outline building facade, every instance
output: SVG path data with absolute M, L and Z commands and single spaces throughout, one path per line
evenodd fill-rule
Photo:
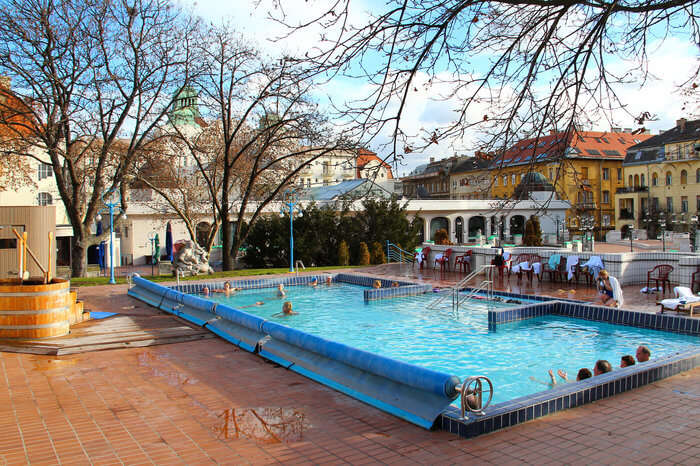
M 679 119 L 674 127 L 629 148 L 623 164 L 625 185 L 618 189 L 615 208 L 619 229 L 624 231 L 630 228 L 651 230 L 655 235 L 661 219 L 665 221 L 667 229 L 686 231 L 693 228 L 692 217 L 700 213 L 700 120 Z
M 470 157 L 455 164 L 450 171 L 450 199 L 464 200 L 475 199 L 488 199 L 490 195 L 491 180 L 492 178 L 488 169 L 490 162 L 490 157 L 486 154 L 477 151 L 474 157 Z
M 587 228 L 592 230 L 597 238 L 603 238 L 607 231 L 615 229 L 615 196 L 618 189 L 624 186 L 622 163 L 627 149 L 651 137 L 647 134 L 633 134 L 615 129 L 608 132 L 588 131 L 576 131 L 568 133 L 551 132 L 546 136 L 521 140 L 502 155 L 494 159 L 490 167 L 492 179 L 491 193 L 494 198 L 507 199 L 513 198 L 516 188 L 527 173 L 534 172 L 540 173 L 554 186 L 556 194 L 560 199 L 569 201 L 571 205 L 564 218 L 558 219 L 572 234 L 583 234 Z
M 450 173 L 454 167 L 468 159 L 467 157 L 462 157 L 454 156 L 436 161 L 432 156 L 428 164 L 418 165 L 408 176 L 401 178 L 402 190 L 403 196 L 409 199 L 451 199 L 451 182 Z

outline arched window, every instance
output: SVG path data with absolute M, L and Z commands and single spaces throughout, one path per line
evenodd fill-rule
M 672 173 L 669 171 L 667 171 L 666 174 L 666 185 L 668 186 L 672 185 Z
M 658 184 L 658 177 L 657 173 L 653 173 L 652 176 L 652 186 L 657 186 Z
M 49 193 L 45 192 L 42 192 L 38 193 L 38 205 L 42 206 L 46 206 L 54 204 L 53 203 L 52 195 Z
M 504 187 L 508 185 L 508 179 L 507 175 L 504 175 L 503 178 L 503 185 Z
M 634 176 L 634 186 L 635 188 L 639 187 L 639 175 L 637 174 L 635 175 Z
M 681 172 L 680 179 L 681 184 L 685 185 L 686 183 L 687 185 L 687 172 L 686 170 L 682 170 Z
M 633 185 L 633 176 L 631 175 L 629 175 L 628 180 L 628 187 L 632 187 Z
M 700 169 L 697 169 L 696 172 L 696 183 L 700 183 Z
M 641 174 L 641 187 L 645 187 L 646 186 L 645 179 L 645 175 L 643 174 Z

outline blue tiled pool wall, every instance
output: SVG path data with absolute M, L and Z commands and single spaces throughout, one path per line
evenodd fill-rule
M 330 276 L 333 281 L 338 281 L 335 275 L 329 274 L 320 274 L 318 275 L 311 275 L 293 276 L 270 278 L 235 280 L 228 280 L 232 287 L 243 289 L 258 289 L 276 287 L 279 283 L 286 286 L 307 285 L 316 278 L 319 284 L 325 283 L 326 278 Z M 170 286 L 171 289 L 189 294 L 196 294 L 201 293 L 204 287 L 208 287 L 210 290 L 215 289 L 223 289 L 225 281 L 219 281 L 215 282 L 204 282 L 188 283 Z
M 460 417 L 461 413 L 452 406 L 446 410 L 438 421 L 438 427 L 467 438 L 473 437 L 511 426 L 563 410 L 583 405 L 634 389 L 700 366 L 700 350 L 693 350 L 638 364 L 578 382 L 562 384 L 550 390 L 519 398 L 487 408 L 484 416 L 469 415 L 465 420 Z
M 629 326 L 696 335 L 700 336 L 700 319 L 680 315 L 654 314 L 638 311 L 634 311 L 601 306 L 595 306 L 578 303 L 556 300 L 535 304 L 505 309 L 488 309 L 488 322 L 490 326 L 539 317 L 550 314 Z
M 421 285 L 410 282 L 398 280 L 390 280 L 367 276 L 350 274 L 338 274 L 335 278 L 338 282 L 342 282 L 367 287 L 371 289 L 364 290 L 364 300 L 366 301 L 399 297 L 414 296 L 426 293 L 433 289 L 432 285 Z M 381 281 L 381 288 L 377 289 L 371 288 L 375 280 Z M 394 282 L 398 283 L 400 287 L 392 288 Z

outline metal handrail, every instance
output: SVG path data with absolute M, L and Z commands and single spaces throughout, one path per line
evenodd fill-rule
M 404 263 L 413 263 L 416 255 L 408 251 L 402 249 L 396 245 L 388 241 L 387 242 L 387 263 L 395 262 Z
M 296 260 L 294 265 L 295 271 L 295 272 L 298 276 L 299 270 L 299 265 L 301 265 L 301 267 L 304 271 L 305 269 L 305 267 L 302 261 L 303 260 Z
M 466 286 L 466 284 L 484 271 L 496 267 L 491 264 L 485 264 L 472 272 L 459 282 L 451 287 L 445 289 L 445 293 L 441 292 L 438 298 L 428 304 L 427 308 L 432 309 L 436 308 L 440 304 L 449 296 L 452 296 L 453 302 L 453 308 L 458 307 L 460 302 L 459 293 L 460 289 Z M 492 281 L 488 281 L 491 283 L 491 291 L 490 297 L 493 294 Z M 485 280 L 480 286 L 484 284 L 487 280 Z
M 456 389 L 461 395 L 461 417 L 464 418 L 467 412 L 481 416 L 485 414 L 484 411 L 492 401 L 494 392 L 493 385 L 489 378 L 485 376 L 473 376 L 466 379 L 462 384 L 457 386 Z M 483 399 L 484 393 L 488 393 L 488 398 L 485 403 Z M 488 387 L 485 391 L 484 388 L 485 383 Z

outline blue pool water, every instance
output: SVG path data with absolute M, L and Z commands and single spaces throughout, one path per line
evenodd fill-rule
M 335 283 L 331 286 L 295 286 L 286 288 L 287 298 L 277 298 L 275 289 L 244 290 L 228 298 L 221 294 L 213 294 L 210 299 L 321 337 L 406 362 L 458 376 L 486 375 L 494 382 L 494 402 L 500 402 L 548 389 L 542 382 L 548 381 L 547 370 L 565 369 L 573 380 L 580 367 L 592 368 L 597 359 L 607 359 L 615 367 L 619 367 L 621 355 L 634 354 L 639 343 L 649 345 L 653 358 L 689 349 L 698 345 L 698 337 L 550 315 L 507 324 L 499 325 L 495 331 L 488 328 L 487 315 L 488 306 L 509 307 L 514 305 L 476 300 L 464 305 L 458 314 L 447 308 L 434 310 L 425 308 L 435 298 L 435 294 L 381 300 L 364 303 L 362 286 Z M 283 301 L 291 301 L 298 316 L 272 316 L 281 311 Z M 243 307 L 263 300 L 263 306 Z

